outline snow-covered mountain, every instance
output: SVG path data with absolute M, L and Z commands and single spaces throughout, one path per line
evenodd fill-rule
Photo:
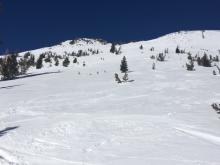
M 45 66 L 39 70 L 32 68 L 26 76 L 10 81 L 0 81 L 0 160 L 0 164 L 29 165 L 67 165 L 71 164 L 80 165 L 132 165 L 136 164 L 141 165 L 220 165 L 220 124 L 219 115 L 212 109 L 211 104 L 220 102 L 220 76 L 212 74 L 214 69 L 218 73 L 215 67 L 206 67 L 198 66 L 195 62 L 195 71 L 187 71 L 185 66 L 189 52 L 193 55 L 201 56 L 205 53 L 214 56 L 219 55 L 220 43 L 220 31 L 188 31 L 169 34 L 153 40 L 136 42 L 116 46 L 117 50 L 121 46 L 121 54 L 117 55 L 110 53 L 111 44 L 101 40 L 87 39 L 70 40 L 55 46 L 29 51 L 37 57 L 41 54 L 47 52 L 58 55 L 70 56 L 71 62 L 69 67 L 57 66 Z M 117 72 L 120 78 L 124 75 L 120 71 L 121 58 L 126 55 L 129 70 L 128 74 L 130 82 L 117 84 L 113 75 Z M 78 57 L 78 64 L 73 64 L 72 60 L 76 56 L 71 56 L 73 52 L 78 52 L 79 50 L 86 51 L 90 55 Z M 151 57 L 156 56 L 160 53 L 164 53 L 165 49 L 168 49 L 165 62 L 160 62 Z M 177 46 L 186 53 L 180 54 L 175 53 Z M 92 55 L 92 50 L 100 52 Z M 154 62 L 156 69 L 151 69 Z M 25 55 L 26 51 L 19 55 Z M 139 49 L 142 44 L 143 49 Z
M 156 47 L 156 50 L 160 51 L 165 49 L 168 48 L 172 50 L 175 50 L 177 46 L 178 46 L 183 49 L 190 51 L 197 52 L 212 51 L 218 51 L 220 48 L 219 37 L 220 39 L 220 31 L 212 31 L 208 30 L 206 31 L 182 31 L 174 33 L 169 34 L 153 40 L 147 41 L 134 42 L 126 44 L 123 44 L 122 47 L 123 48 L 128 51 L 133 48 L 137 48 L 141 45 L 142 45 L 149 49 L 152 47 Z M 45 52 L 53 52 L 57 54 L 59 54 L 72 53 L 73 51 L 93 49 L 98 49 L 102 51 L 104 53 L 109 53 L 109 51 L 111 44 L 106 41 L 94 39 L 82 38 L 81 39 L 71 40 L 66 41 L 61 43 L 58 45 L 50 47 L 43 48 L 31 51 L 34 54 L 38 55 Z

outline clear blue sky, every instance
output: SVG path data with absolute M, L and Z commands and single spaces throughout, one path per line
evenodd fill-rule
M 220 0 L 129 0 L 45 0 L 2 0 L 4 9 L 0 13 L 1 26 L 0 27 L 0 39 L 3 43 L 0 47 L 1 52 L 7 49 L 11 51 L 20 51 L 38 48 L 55 44 L 68 39 L 72 39 L 77 37 L 100 38 L 110 41 L 120 41 L 143 40 L 154 38 L 167 33 L 183 30 L 211 29 L 210 30 L 220 29 Z

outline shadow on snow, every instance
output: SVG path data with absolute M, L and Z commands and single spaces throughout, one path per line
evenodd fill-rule
M 55 72 L 49 72 L 39 73 L 33 74 L 31 73 L 24 75 L 13 78 L 15 79 L 5 80 L 0 80 L 1 81 L 9 81 L 18 79 L 22 79 L 32 77 L 44 75 L 52 74 L 61 73 L 61 71 L 57 71 Z
M 16 126 L 14 127 L 8 127 L 2 130 L 0 130 L 0 137 L 4 136 L 6 134 L 11 131 L 16 129 L 20 127 Z

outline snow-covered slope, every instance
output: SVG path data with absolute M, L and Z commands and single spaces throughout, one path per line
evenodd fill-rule
M 190 72 L 185 69 L 186 54 L 176 55 L 175 50 L 177 46 L 194 54 L 207 52 L 213 55 L 218 55 L 220 46 L 220 31 L 196 31 L 194 32 L 183 32 L 170 34 L 154 40 L 126 44 L 122 45 L 122 54 L 116 55 L 109 53 L 111 45 L 90 39 L 82 39 L 71 45 L 69 40 L 57 46 L 30 51 L 36 55 L 50 51 L 57 54 L 64 55 L 78 50 L 99 49 L 100 54 L 88 56 L 78 58 L 79 65 L 71 63 L 69 67 L 45 67 L 40 70 L 31 69 L 28 76 L 10 81 L 0 81 L 0 164 L 31 165 L 67 165 L 71 164 L 78 165 L 157 165 L 220 165 L 220 122 L 219 117 L 211 108 L 211 103 L 220 101 L 220 88 L 219 84 L 220 76 L 212 76 L 213 68 L 207 68 L 195 66 L 196 71 Z M 124 55 L 127 59 L 129 70 L 129 79 L 134 81 L 130 83 L 117 84 L 114 79 L 114 72 L 122 76 L 119 70 L 121 60 Z M 169 47 L 169 53 L 165 62 L 157 62 L 149 57 L 162 52 Z M 153 61 L 156 63 L 156 70 L 151 70 Z M 143 45 L 144 49 L 140 51 L 139 46 Z M 149 51 L 153 46 L 156 51 Z M 87 67 L 82 66 L 84 60 Z

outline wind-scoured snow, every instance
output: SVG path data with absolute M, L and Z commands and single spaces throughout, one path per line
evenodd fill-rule
M 187 58 L 186 54 L 176 55 L 175 50 L 177 46 L 194 55 L 198 52 L 201 56 L 204 51 L 208 54 L 219 55 L 220 43 L 220 31 L 194 31 L 192 32 L 182 32 L 170 34 L 154 40 L 131 43 L 121 45 L 122 54 L 114 55 L 109 52 L 111 45 L 90 39 L 79 40 L 73 44 L 67 41 L 53 47 L 30 51 L 37 56 L 42 53 L 49 51 L 62 55 L 73 51 L 93 49 L 101 50 L 99 54 L 82 57 L 78 58 L 79 65 L 71 63 L 69 67 L 45 67 L 39 71 L 33 68 L 28 72 L 33 76 L 28 76 L 14 80 L 0 82 L 0 164 L 29 165 L 124 165 L 220 165 L 220 140 L 220 123 L 219 116 L 210 108 L 214 100 L 220 100 L 220 76 L 212 76 L 213 68 L 208 68 L 195 66 L 196 71 L 190 72 L 186 70 L 185 65 Z M 129 71 L 129 78 L 132 82 L 117 84 L 114 79 L 114 74 L 118 73 L 121 78 L 120 63 L 123 56 L 127 58 Z M 149 57 L 162 52 L 169 47 L 169 53 L 165 62 L 157 62 Z M 156 70 L 152 70 L 152 62 L 156 62 Z M 144 49 L 140 51 L 139 46 L 143 45 Z M 151 46 L 155 48 L 154 52 L 150 51 Z M 87 67 L 82 66 L 84 60 Z

